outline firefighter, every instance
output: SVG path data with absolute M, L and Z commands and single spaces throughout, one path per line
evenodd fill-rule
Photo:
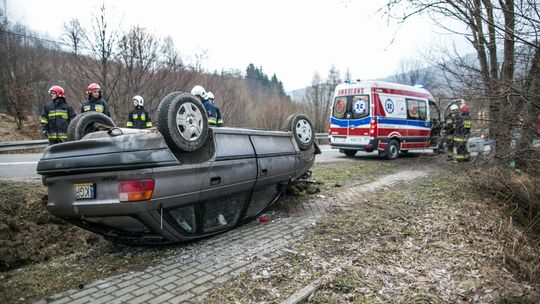
M 454 139 L 453 139 L 455 131 L 455 120 L 459 113 L 459 108 L 456 104 L 452 104 L 449 109 L 449 111 L 445 117 L 445 120 L 443 126 L 447 148 L 447 160 L 453 160 L 455 155 L 454 146 Z
M 81 113 L 90 111 L 94 111 L 102 113 L 110 117 L 109 107 L 106 101 L 102 99 L 101 88 L 98 84 L 93 83 L 88 86 L 86 90 L 87 98 L 86 102 L 82 105 L 81 109 Z
M 221 115 L 220 108 L 215 105 L 215 97 L 213 93 L 211 92 L 207 92 L 207 95 L 208 99 L 216 109 L 216 115 L 217 125 L 218 127 L 222 127 L 223 125 L 223 120 Z
M 49 139 L 49 145 L 51 145 L 67 141 L 67 130 L 70 122 L 76 115 L 72 107 L 66 101 L 64 93 L 64 89 L 59 86 L 53 86 L 48 90 L 51 100 L 43 108 L 41 116 L 41 121 L 43 133 Z
M 471 130 L 472 124 L 472 120 L 469 114 L 469 106 L 464 103 L 459 106 L 461 114 L 456 117 L 454 126 L 455 130 L 453 139 L 456 150 L 456 153 L 453 158 L 457 161 L 463 161 L 468 160 L 470 156 L 467 150 L 466 144 Z
M 207 92 L 206 91 L 202 86 L 198 85 L 197 85 L 191 90 L 191 94 L 195 96 L 202 102 L 204 107 L 207 114 L 208 121 L 209 125 L 214 126 L 218 125 L 217 124 L 217 107 L 216 107 L 209 101 Z
M 150 116 L 148 112 L 144 107 L 144 100 L 142 96 L 137 95 L 132 98 L 134 108 L 129 114 L 127 124 L 126 126 L 129 128 L 144 129 L 153 127 Z

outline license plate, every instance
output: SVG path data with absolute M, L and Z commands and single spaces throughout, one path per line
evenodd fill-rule
M 75 184 L 76 199 L 91 199 L 95 198 L 95 185 L 92 183 L 86 183 L 84 184 Z
M 334 137 L 332 138 L 334 143 L 345 143 L 346 139 L 345 137 Z
M 351 136 L 347 138 L 350 143 L 358 144 L 362 144 L 363 145 L 368 144 L 370 139 L 369 137 L 361 136 Z

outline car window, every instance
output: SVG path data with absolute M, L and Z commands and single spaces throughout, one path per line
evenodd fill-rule
M 407 105 L 407 117 L 408 119 L 419 120 L 426 120 L 427 116 L 427 108 L 426 101 L 422 100 L 410 99 L 406 99 Z

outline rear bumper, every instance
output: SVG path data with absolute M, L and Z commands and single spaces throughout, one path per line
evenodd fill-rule
M 342 144 L 330 143 L 329 145 L 334 149 L 346 150 L 350 150 L 363 151 L 370 152 L 376 149 L 376 139 L 371 139 L 368 144 L 363 145 L 347 144 Z

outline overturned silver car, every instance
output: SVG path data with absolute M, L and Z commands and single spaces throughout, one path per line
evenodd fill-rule
M 47 211 L 80 227 L 102 235 L 112 241 L 122 243 L 161 244 L 192 240 L 228 230 L 254 219 L 280 197 L 289 182 L 308 174 L 319 150 L 315 143 L 313 126 L 309 118 L 301 114 L 293 114 L 284 124 L 288 131 L 266 131 L 231 128 L 209 128 L 203 105 L 189 93 L 176 92 L 167 95 L 157 109 L 157 129 L 139 130 L 116 128 L 109 118 L 97 112 L 88 112 L 75 117 L 68 131 L 69 136 L 77 140 L 48 147 L 44 152 L 37 169 L 48 189 Z

